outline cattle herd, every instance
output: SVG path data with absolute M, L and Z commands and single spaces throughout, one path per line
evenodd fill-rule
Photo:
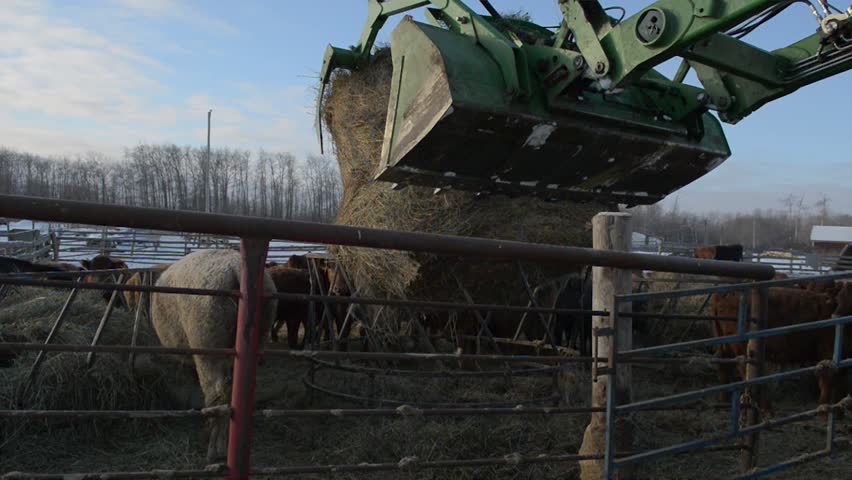
M 153 293 L 150 298 L 150 320 L 161 344 L 168 347 L 211 348 L 233 348 L 237 325 L 237 302 L 229 297 Z M 353 326 L 346 303 L 309 302 L 295 296 L 267 301 L 262 312 L 264 338 L 277 343 L 280 330 L 285 328 L 289 349 L 304 349 L 306 335 L 310 335 L 310 309 L 315 307 L 314 318 L 323 319 L 314 340 L 340 339 L 344 349 Z M 797 287 L 769 289 L 768 328 L 852 315 L 852 284 L 823 281 Z M 241 256 L 233 250 L 202 250 L 188 255 L 173 264 L 162 264 L 148 269 L 157 286 L 202 289 L 239 290 Z M 834 343 L 834 328 L 827 328 L 766 340 L 767 360 L 781 363 L 820 363 L 820 403 L 827 403 L 846 393 L 845 379 L 831 362 Z M 303 295 L 315 292 L 341 296 L 351 295 L 348 284 L 331 259 L 317 258 L 310 264 L 306 256 L 293 255 L 285 264 L 268 263 L 264 275 L 263 292 Z M 101 255 L 77 265 L 62 263 L 33 263 L 0 256 L 0 273 L 33 272 L 54 272 L 53 278 L 99 282 L 108 274 L 131 285 L 141 285 L 146 278 L 142 272 L 120 275 L 127 266 L 122 260 Z M 550 329 L 550 341 L 588 353 L 591 316 L 583 314 L 556 316 L 554 322 L 529 321 L 522 331 L 527 338 L 546 338 L 542 329 Z M 227 404 L 230 398 L 231 359 L 206 356 L 195 356 L 188 360 L 196 370 L 205 404 L 209 406 Z M 590 310 L 591 292 L 588 272 L 563 278 L 558 288 L 544 289 L 544 304 L 566 309 Z M 207 460 L 216 461 L 226 455 L 227 419 L 211 419 Z M 710 304 L 713 317 L 737 317 L 740 293 L 712 295 Z M 742 260 L 742 246 L 701 247 L 694 253 L 697 258 L 737 261 Z M 518 316 L 504 319 L 495 314 L 491 328 L 496 337 L 518 338 Z M 719 356 L 733 358 L 745 356 L 746 344 L 727 344 L 716 349 Z M 720 364 L 719 375 L 723 383 L 731 382 L 745 363 L 738 364 Z M 713 320 L 713 334 L 720 336 L 736 334 L 736 322 Z M 128 308 L 135 309 L 141 301 L 142 293 L 126 291 L 121 297 Z M 843 341 L 844 352 L 852 351 L 852 328 L 848 328 Z M 107 291 L 104 298 L 113 296 Z

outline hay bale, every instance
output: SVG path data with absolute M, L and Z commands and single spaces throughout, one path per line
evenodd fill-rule
M 432 189 L 412 186 L 393 192 L 387 183 L 372 182 L 379 162 L 386 119 L 392 73 L 392 65 L 389 49 L 379 50 L 372 62 L 355 72 L 340 72 L 334 77 L 324 100 L 324 123 L 331 134 L 342 177 L 344 194 L 337 220 L 339 224 L 406 231 L 413 231 L 575 246 L 591 246 L 590 219 L 606 207 L 598 203 L 551 202 L 535 198 L 511 198 L 500 195 L 478 198 L 473 193 L 453 191 L 434 196 Z M 451 272 L 456 269 L 477 302 L 519 303 L 526 299 L 514 265 L 487 263 L 462 263 L 446 258 L 400 252 L 338 247 L 339 261 L 365 294 L 403 296 L 411 298 L 460 300 Z M 533 268 L 533 279 L 542 279 L 560 273 L 566 273 L 565 269 Z

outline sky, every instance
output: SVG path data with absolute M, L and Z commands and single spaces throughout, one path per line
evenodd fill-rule
M 356 43 L 366 17 L 366 0 L 248 0 L 215 2 L 195 0 L 0 0 L 0 142 L 0 146 L 46 155 L 75 155 L 95 151 L 119 158 L 124 147 L 142 143 L 173 142 L 184 146 L 205 144 L 207 113 L 212 108 L 212 145 L 289 152 L 302 156 L 319 152 L 313 125 L 317 78 L 327 43 L 345 47 Z M 804 195 L 809 204 L 828 194 L 833 211 L 852 213 L 852 133 L 850 127 L 852 73 L 847 73 L 803 89 L 760 110 L 737 125 L 724 125 L 734 156 L 714 171 L 666 199 L 666 204 L 694 211 L 750 211 L 755 208 L 781 208 L 781 199 L 789 194 Z M 748 38 L 757 45 L 771 50 L 813 33 L 817 24 L 806 8 L 796 6 Z M 555 0 L 491 0 L 499 11 L 526 10 L 541 25 L 558 25 L 560 15 Z M 630 15 L 651 1 L 622 0 Z M 378 41 L 387 40 L 396 21 L 389 22 Z M 661 69 L 670 75 L 674 68 L 670 63 Z M 468 0 L 468 4 L 478 10 L 477 0 Z M 603 1 L 604 6 L 618 5 L 616 1 Z

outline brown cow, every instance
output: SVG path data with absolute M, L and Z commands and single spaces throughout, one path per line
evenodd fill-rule
M 827 294 L 793 288 L 769 288 L 768 328 L 773 328 L 828 319 L 833 316 L 848 315 L 850 311 L 850 290 L 847 286 L 836 299 Z M 823 328 L 798 333 L 770 337 L 765 340 L 767 360 L 778 363 L 812 363 L 832 359 L 835 328 Z M 737 317 L 740 293 L 714 294 L 711 300 L 712 316 Z M 846 392 L 845 377 L 840 382 L 826 370 L 819 375 L 820 404 L 830 403 L 836 385 L 835 399 Z M 721 345 L 716 353 L 721 357 L 732 358 L 746 355 L 747 344 L 741 343 Z M 720 336 L 736 335 L 736 322 L 713 321 L 713 335 Z M 734 364 L 721 364 L 719 368 L 720 383 L 730 383 L 734 375 Z M 848 353 L 852 347 L 852 328 L 846 328 L 844 337 L 843 350 Z M 744 367 L 739 365 L 739 376 L 744 379 Z M 722 401 L 729 400 L 729 394 L 723 394 Z
M 35 273 L 58 272 L 77 272 L 83 270 L 81 267 L 67 263 L 53 262 L 36 263 L 12 257 L 6 257 L 0 256 L 0 274 L 13 273 Z M 74 280 L 77 276 L 69 275 L 58 275 L 49 277 L 52 279 L 70 281 Z
M 743 258 L 743 245 L 733 244 L 735 245 L 728 245 L 706 246 L 694 248 L 694 258 L 717 260 L 732 261 L 740 262 Z
M 84 269 L 88 271 L 109 270 L 116 270 L 127 269 L 128 265 L 122 260 L 104 255 L 97 255 L 91 260 L 81 260 L 80 263 Z M 98 283 L 104 280 L 104 275 L 86 275 L 83 280 L 86 283 Z M 112 290 L 102 290 L 102 296 L 106 302 L 110 300 L 112 294 Z
M 308 259 L 306 255 L 291 255 L 288 260 L 286 265 L 289 267 L 304 270 L 308 270 Z
M 333 267 L 332 261 L 318 257 L 315 261 L 319 275 L 319 281 L 323 283 L 315 291 L 316 295 L 323 291 L 328 295 L 343 296 L 349 296 L 350 292 L 342 274 Z M 349 338 L 352 325 L 351 321 L 345 323 L 347 309 L 347 305 L 342 303 L 328 304 L 328 312 L 338 331 L 339 339 L 344 340 Z M 288 259 L 287 266 L 293 268 L 309 273 L 309 258 L 305 255 L 291 255 Z M 332 339 L 331 322 L 324 322 L 325 305 L 317 301 L 317 317 L 326 327 L 322 333 L 326 339 Z M 346 349 L 346 344 L 341 342 L 341 348 Z
M 278 331 L 284 323 L 287 327 L 288 345 L 290 349 L 299 349 L 303 346 L 298 340 L 298 332 L 301 325 L 306 325 L 309 313 L 308 303 L 303 301 L 290 301 L 283 299 L 278 299 L 277 311 L 270 334 L 273 341 L 278 341 Z M 272 279 L 278 293 L 310 294 L 310 278 L 307 271 L 282 265 L 276 265 L 266 270 Z
M 840 292 L 842 287 L 842 282 L 836 282 L 833 280 L 824 280 L 820 281 L 815 281 L 809 282 L 803 285 L 803 288 L 808 291 L 819 293 L 824 293 L 829 295 L 833 298 L 836 298 Z
M 83 268 L 87 270 L 110 270 L 127 269 L 128 267 L 126 263 L 122 260 L 104 255 L 99 255 L 90 260 L 81 260 L 80 262 Z

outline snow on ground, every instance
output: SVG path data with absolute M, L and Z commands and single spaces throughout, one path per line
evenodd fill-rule
M 55 232 L 60 240 L 59 260 L 74 263 L 84 259 L 89 259 L 101 253 L 105 236 L 109 255 L 122 259 L 132 268 L 142 268 L 161 263 L 171 263 L 191 252 L 208 248 L 239 248 L 239 238 L 201 236 L 194 234 L 182 234 L 169 232 L 146 231 L 123 228 L 52 224 L 27 220 L 16 220 L 8 223 L 8 228 L 0 225 L 0 242 L 8 241 L 7 232 L 11 230 L 30 230 L 34 228 L 44 234 Z M 269 260 L 283 263 L 291 254 L 321 253 L 325 251 L 325 247 L 286 241 L 276 240 L 270 242 Z

